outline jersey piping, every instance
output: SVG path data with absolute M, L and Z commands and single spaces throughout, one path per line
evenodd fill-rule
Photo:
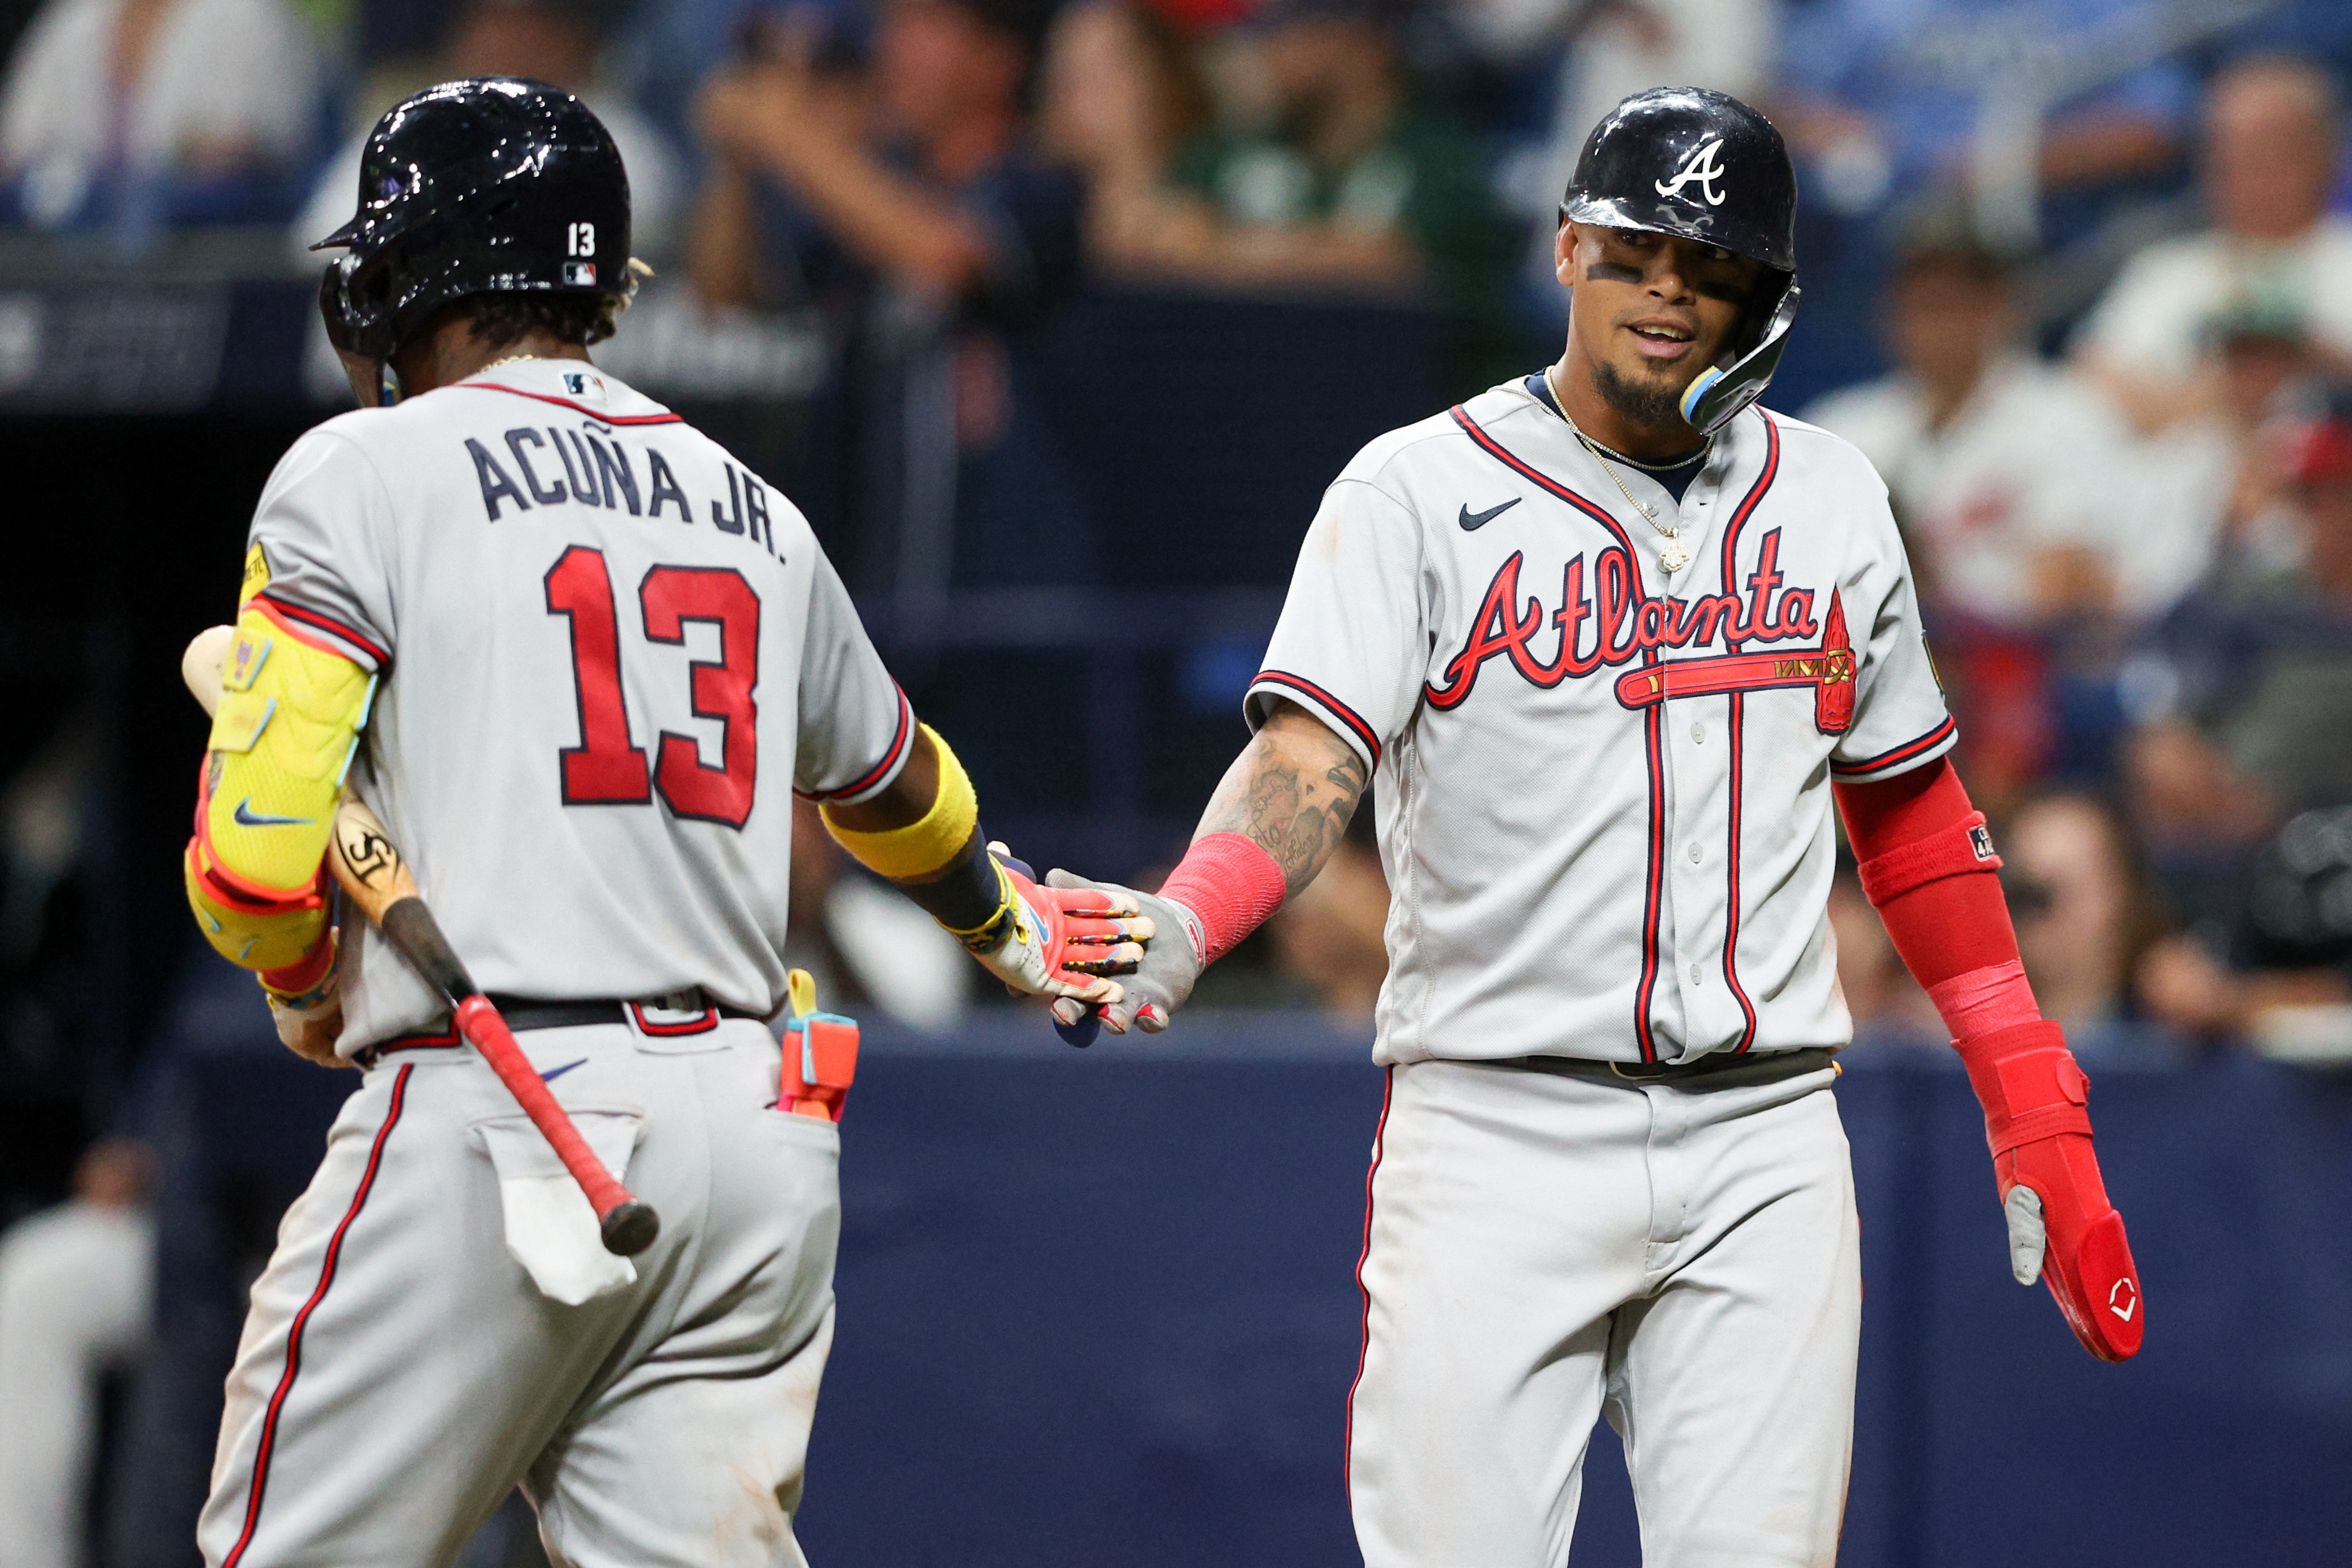
M 1382 749 L 1380 738 L 1370 724 L 1344 703 L 1318 685 L 1301 677 L 1281 670 L 1266 669 L 1259 672 L 1252 680 L 1252 688 L 1266 683 L 1287 688 L 1306 697 L 1346 726 L 1367 749 L 1372 766 L 1378 767 Z
M 385 1146 L 404 1109 L 405 1090 L 415 1065 L 401 1066 L 394 1082 L 385 1120 L 375 1137 L 367 1162 L 348 1210 L 329 1241 L 316 1288 L 294 1319 L 289 1330 L 284 1368 L 267 1410 L 255 1458 L 245 1521 L 237 1541 L 224 1559 L 222 1568 L 236 1568 L 247 1551 L 257 1526 L 283 1410 L 300 1369 L 303 1337 L 309 1321 L 334 1283 L 345 1238 L 367 1202 L 382 1165 Z
M 794 790 L 794 794 L 804 799 L 847 803 L 856 797 L 877 788 L 893 775 L 908 750 L 914 730 L 911 705 L 901 689 L 898 689 L 899 712 L 898 725 L 893 740 L 879 762 L 865 774 L 851 783 L 837 789 L 822 791 Z
M 1650 1016 L 1660 964 L 1665 852 L 1663 742 L 1663 703 L 1649 708 L 1643 716 L 1648 791 L 1649 828 L 1647 837 L 1642 970 L 1633 1005 L 1636 1038 L 1644 1063 L 1656 1060 L 1656 1048 Z M 1516 457 L 1478 426 L 1461 405 L 1452 407 L 1450 416 L 1481 449 L 1547 492 L 1565 501 L 1607 528 L 1624 553 L 1632 593 L 1638 598 L 1646 597 L 1640 560 L 1625 530 L 1612 514 Z M 1659 652 L 1654 647 L 1643 650 L 1641 662 L 1646 667 L 1659 663 Z
M 330 616 L 290 602 L 271 592 L 265 591 L 255 595 L 253 602 L 262 606 L 266 613 L 274 613 L 314 630 L 327 633 L 367 655 L 380 669 L 391 662 L 391 654 L 373 641 Z
M 1391 1064 L 1384 1073 L 1383 1101 L 1372 1145 L 1372 1154 L 1365 1183 L 1365 1215 L 1362 1245 L 1355 1277 L 1362 1300 L 1359 1363 L 1349 1391 L 1343 1451 L 1343 1491 L 1352 1487 L 1353 1424 L 1356 1402 L 1368 1360 L 1371 1303 L 1370 1290 L 1364 1278 L 1371 1243 L 1375 1209 L 1375 1184 L 1385 1151 L 1385 1131 L 1392 1105 L 1394 1068 Z
M 458 384 L 469 389 L 496 391 L 543 402 L 562 407 L 604 424 L 619 426 L 634 426 L 684 423 L 682 415 L 668 411 L 647 415 L 616 415 L 553 395 L 532 392 L 492 383 L 467 382 Z
M 1723 971 L 1727 984 L 1742 1012 L 1743 1028 L 1734 1054 L 1748 1052 L 1756 1038 L 1759 1024 L 1758 1012 L 1737 973 L 1737 955 L 1741 917 L 1741 869 L 1743 840 L 1745 693 L 1737 690 L 1728 694 L 1728 796 L 1727 913 Z M 1759 409 L 1768 437 L 1763 468 L 1728 522 L 1721 552 L 1721 592 L 1727 595 L 1734 595 L 1737 572 L 1737 549 L 1741 531 L 1776 479 L 1780 461 L 1780 439 L 1777 422 Z M 1739 640 L 1727 636 L 1727 652 L 1737 656 Z
M 1924 759 L 1956 732 L 1956 720 L 1948 715 L 1938 724 L 1921 737 L 1871 757 L 1849 763 L 1831 762 L 1831 772 L 1834 776 L 1852 779 L 1858 775 L 1891 769 L 1900 771 L 1902 764 Z

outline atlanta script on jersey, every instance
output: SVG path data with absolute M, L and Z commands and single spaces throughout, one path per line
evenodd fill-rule
M 1672 575 L 1660 563 L 1664 537 L 1633 510 L 1529 378 L 1373 441 L 1336 479 L 1306 538 L 1282 617 L 1246 706 L 1255 725 L 1276 697 L 1298 703 L 1333 727 L 1374 770 L 1381 853 L 1392 892 L 1376 1056 L 1384 1062 L 1557 1056 L 1633 1061 L 1842 1045 L 1851 1038 L 1824 910 L 1834 852 L 1829 781 L 1888 777 L 1939 756 L 1956 737 L 1922 635 L 1909 573 L 1881 483 L 1856 450 L 1818 428 L 1753 408 L 1727 426 L 1681 503 L 1635 468 L 1618 471 L 1691 553 Z
M 283 614 L 367 668 L 385 672 L 352 780 L 399 843 L 446 932 L 485 990 L 534 998 L 645 997 L 700 984 L 725 1004 L 763 1014 L 782 1005 L 792 790 L 856 799 L 894 778 L 911 740 L 911 711 L 864 634 L 846 594 L 798 510 L 680 417 L 577 360 L 499 364 L 452 387 L 325 422 L 289 449 L 267 485 L 251 532 L 268 597 Z M 354 943 L 347 928 L 344 1054 L 429 1023 L 445 1008 L 370 929 Z

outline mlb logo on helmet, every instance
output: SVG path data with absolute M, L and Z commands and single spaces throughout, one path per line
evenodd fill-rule
M 565 261 L 562 269 L 562 279 L 566 286 L 594 287 L 597 280 L 595 263 L 581 260 Z

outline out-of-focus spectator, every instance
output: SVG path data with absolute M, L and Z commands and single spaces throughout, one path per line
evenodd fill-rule
M 75 1568 L 82 1562 L 90 1510 L 88 1492 L 96 1458 L 101 1380 L 128 1367 L 146 1340 L 151 1313 L 155 1234 L 147 1202 L 152 1157 L 141 1143 L 111 1139 L 93 1145 L 81 1158 L 68 1202 L 20 1222 L 0 1238 L 0 1516 L 7 1537 L 0 1556 L 9 1568 Z
M 445 40 L 436 64 L 436 79 L 506 75 L 541 80 L 580 94 L 607 128 L 623 155 L 630 184 L 632 247 L 640 255 L 660 259 L 667 255 L 675 237 L 684 190 L 678 160 L 665 136 L 620 93 L 600 89 L 594 79 L 601 39 L 594 8 L 567 0 L 474 0 L 460 12 Z M 289 236 L 304 267 L 320 264 L 308 247 L 349 221 L 357 203 L 361 161 L 375 119 L 372 115 L 323 168 Z
M 807 47 L 807 35 L 773 32 L 757 58 L 717 77 L 703 92 L 698 118 L 713 163 L 696 216 L 691 274 L 699 296 L 711 305 L 807 304 L 823 310 L 841 345 L 810 445 L 816 460 L 797 491 L 855 587 L 928 607 L 950 584 L 1081 582 L 1093 573 L 1092 541 L 1060 462 L 1024 392 L 1024 347 L 1053 310 L 1075 292 L 1082 262 L 1082 188 L 1076 174 L 1040 159 L 1030 146 L 1023 104 L 1048 12 L 1040 0 L 887 0 L 862 77 Z
M 1384 937 L 1390 891 L 1370 832 L 1356 830 L 1356 824 L 1370 821 L 1369 805 L 1360 806 L 1349 835 L 1315 880 L 1287 901 L 1268 926 L 1277 963 L 1289 978 L 1312 991 L 1322 1011 L 1346 1022 L 1370 1022 L 1388 968 Z
M 1859 446 L 1886 482 L 1926 592 L 1946 605 L 2002 626 L 2021 626 L 2112 605 L 2127 553 L 2158 546 L 2143 517 L 2126 518 L 2129 431 L 2095 389 L 2063 369 L 2043 364 L 2022 346 L 2015 280 L 2009 265 L 1955 222 L 1941 217 L 1918 224 L 1891 279 L 1884 306 L 1884 329 L 1895 372 L 1883 380 L 1833 395 L 1808 409 L 1807 417 Z
M 2182 748 L 2201 745 L 2217 755 L 2219 771 L 2261 791 L 2277 813 L 2352 802 L 2352 387 L 2331 394 L 2324 411 L 2281 444 L 2285 491 L 2300 524 L 2300 564 L 2285 572 L 2234 562 L 2182 606 L 2159 633 L 2154 647 L 2173 689 L 2169 708 L 2194 731 L 2176 740 Z
M 1518 246 L 1487 177 L 1487 161 L 1468 133 L 1417 97 L 1398 53 L 1393 10 L 1384 0 L 1272 0 L 1250 23 L 1249 55 L 1265 98 L 1252 123 L 1196 141 L 1179 163 L 1178 179 L 1213 208 L 1217 221 L 1206 236 L 1177 234 L 1158 263 L 1169 273 L 1216 287 L 1259 289 L 1427 289 L 1450 319 L 1459 376 L 1482 383 L 1509 373 L 1522 357 L 1509 325 L 1510 275 Z
M 2352 356 L 2352 219 L 2327 211 L 2343 136 L 2340 101 L 2326 71 L 2293 58 L 2242 61 L 2216 78 L 2207 101 L 2201 189 L 2212 225 L 2203 231 L 2147 247 L 2129 263 L 2081 331 L 2077 347 L 2083 362 L 2144 428 L 2155 430 L 2210 406 L 2218 395 L 2204 350 L 2210 323 L 2251 301 L 2291 301 L 2323 353 Z
M 2194 938 L 2167 945 L 2146 979 L 2153 1008 L 2193 1033 L 2226 1033 L 2243 1026 L 2284 982 L 2242 983 L 2227 965 L 2245 956 L 2249 886 L 2262 844 L 2292 813 L 2352 803 L 2352 391 L 2337 392 L 2322 413 L 2256 450 L 2280 468 L 2279 492 L 2295 524 L 2298 563 L 2282 567 L 2257 550 L 2228 548 L 2207 580 L 2157 630 L 2140 658 L 2141 722 L 2126 757 L 2134 815 L 2156 856 L 2157 866 Z
M 1774 0 L 1601 0 L 1596 4 L 1551 6 L 1553 26 L 1569 35 L 1554 84 L 1549 134 L 1535 157 L 1516 161 L 1510 181 L 1513 205 L 1533 220 L 1531 268 L 1548 293 L 1556 290 L 1553 252 L 1558 206 L 1584 142 L 1600 120 L 1624 98 L 1660 86 L 1705 86 L 1753 102 L 1768 84 L 1777 47 L 1780 9 Z M 1480 6 L 1476 12 L 1489 16 L 1505 7 Z M 1527 7 L 1509 7 L 1507 14 L 1527 15 Z
M 2176 58 L 2117 71 L 2117 62 L 2150 58 L 2164 8 L 2137 0 L 2050 0 L 2024 6 L 2000 0 L 1820 0 L 1790 8 L 1780 56 L 1782 77 L 1775 105 L 1776 121 L 1818 176 L 1807 195 L 1832 211 L 1864 215 L 1905 194 L 1975 177 L 1987 96 L 2006 91 L 2048 101 L 2031 152 L 2039 188 L 2046 193 L 2093 188 L 2159 172 L 2175 158 L 2193 102 L 2193 79 Z
M 1944 1046 L 1948 1037 L 1931 1002 L 1904 964 L 1875 910 L 1871 906 L 1851 863 L 1842 864 L 1832 881 L 1827 910 L 1836 951 L 1838 987 L 1853 1022 L 1856 1045 L 1902 1044 Z
M 2125 546 L 2115 557 L 2120 599 L 2142 616 L 2163 613 L 2198 584 L 2218 576 L 2273 574 L 2298 555 L 2300 525 L 2283 492 L 2286 479 L 2275 449 L 2279 422 L 2307 413 L 2324 368 L 2298 307 L 2289 301 L 2248 297 L 2207 323 L 2201 338 L 2210 368 L 2210 397 L 2200 409 L 2134 445 L 2131 481 L 2119 489 L 2110 515 L 2125 521 Z
M 851 259 L 904 287 L 1010 314 L 1044 302 L 1046 290 L 1069 283 L 1081 196 L 1073 180 L 1038 162 L 1026 146 L 1022 102 L 1045 16 L 1024 0 L 888 0 L 875 37 L 869 80 L 862 83 L 781 47 L 717 77 L 702 93 L 698 123 L 720 165 L 700 216 L 694 275 L 700 293 L 716 302 L 754 303 L 779 285 L 772 270 L 803 258 L 771 253 L 754 204 L 760 182 L 780 187 L 823 236 Z M 805 242 L 815 237 L 802 229 L 784 237 Z
M 2071 1045 L 2085 1057 L 2140 1055 L 2165 1046 L 2133 1021 L 2132 979 L 2144 958 L 2163 933 L 2163 921 L 2151 880 L 2120 816 L 2105 803 L 2087 795 L 2061 794 L 2029 800 L 2004 826 L 1999 838 L 2020 952 L 2043 1016 L 2065 1025 Z
M 795 798 L 791 869 L 791 897 L 784 954 L 788 965 L 808 971 L 816 984 L 820 1007 L 856 1016 L 871 1007 L 916 1028 L 937 1031 L 952 1025 L 964 1008 L 973 966 L 957 942 L 905 898 L 847 867 L 840 848 L 826 831 L 814 803 Z
M 299 171 L 320 127 L 320 73 L 315 47 L 305 22 L 283 0 L 48 0 L 16 48 L 0 100 L 0 169 L 17 213 L 41 227 L 65 226 L 102 214 L 136 226 L 267 216 L 287 176 Z
M 1216 217 L 1203 199 L 1173 184 L 1173 167 L 1188 142 L 1209 127 L 1214 110 L 1208 82 L 1186 38 L 1160 9 L 1125 0 L 1091 0 L 1066 9 L 1055 20 L 1041 75 L 1039 137 L 1045 151 L 1086 173 L 1087 246 L 1095 267 L 1109 273 L 1155 272 L 1208 254 L 1216 237 Z

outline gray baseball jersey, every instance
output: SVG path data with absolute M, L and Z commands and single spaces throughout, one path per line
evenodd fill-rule
M 452 942 L 486 991 L 545 999 L 656 996 L 698 984 L 718 1001 L 765 1014 L 782 1004 L 793 789 L 850 800 L 886 786 L 908 755 L 912 712 L 865 636 L 845 592 L 797 509 L 677 416 L 578 360 L 506 363 L 427 396 L 332 419 L 302 437 L 272 474 L 251 531 L 270 601 L 326 644 L 383 675 L 353 780 L 401 847 Z M 372 930 L 347 927 L 344 1054 L 425 1025 L 446 1009 Z
M 1724 429 L 1680 502 L 1636 468 L 1612 465 L 1646 520 L 1529 377 L 1373 441 L 1336 479 L 1306 538 L 1279 626 L 1245 703 L 1254 726 L 1279 697 L 1330 724 L 1375 773 L 1381 847 L 1392 893 L 1376 1054 L 1385 1063 L 1552 1056 L 1631 1061 L 1842 1045 L 1851 1038 L 1825 910 L 1834 851 L 1829 783 L 1888 777 L 1940 755 L 1956 737 L 1924 638 L 1906 558 L 1878 477 L 1853 447 L 1818 428 L 1753 408 Z

